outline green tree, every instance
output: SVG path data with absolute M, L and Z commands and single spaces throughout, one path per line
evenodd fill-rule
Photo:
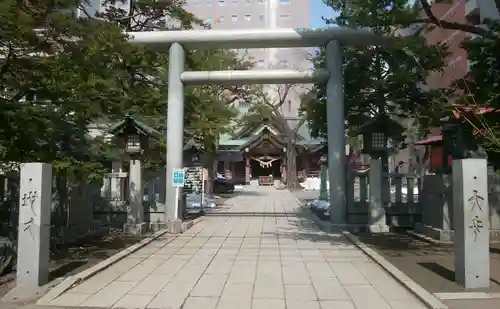
M 23 2 L 8 0 L 0 4 L 2 23 L 0 30 L 1 57 L 0 78 L 0 107 L 2 124 L 0 128 L 0 162 L 15 162 L 38 161 L 52 162 L 55 168 L 81 180 L 99 176 L 104 170 L 105 154 L 114 151 L 102 138 L 90 138 L 89 129 L 96 123 L 112 124 L 128 113 L 136 114 L 161 131 L 165 120 L 167 79 L 164 69 L 168 62 L 167 55 L 142 46 L 130 44 L 124 31 L 141 31 L 172 28 L 190 29 L 199 21 L 183 9 L 181 1 L 131 1 L 127 10 L 110 7 L 104 12 L 95 16 L 85 10 L 84 4 L 76 0 L 37 1 Z M 222 112 L 222 105 L 213 106 L 215 98 L 221 103 L 226 102 L 219 96 L 207 95 L 205 91 L 188 93 L 187 109 L 191 111 L 206 110 L 207 123 L 216 124 L 219 131 L 227 115 Z M 213 134 L 213 127 L 203 123 L 196 126 L 192 113 L 186 113 L 186 125 L 190 128 L 196 128 L 198 136 Z M 152 146 L 163 154 L 155 157 L 160 163 L 164 156 L 164 140 Z M 235 61 L 233 55 L 219 50 L 217 54 L 227 58 L 226 62 Z M 168 25 L 165 17 L 170 17 L 175 23 Z M 79 7 L 82 18 L 78 18 L 78 14 L 72 14 Z M 204 62 L 213 60 L 209 56 Z
M 66 12 L 75 5 L 64 1 L 33 1 L 29 2 L 3 1 L 0 14 L 5 23 L 0 26 L 0 41 L 2 45 L 2 67 L 0 71 L 0 82 L 2 86 L 2 139 L 0 143 L 0 157 L 2 162 L 45 161 L 54 162 L 55 167 L 78 169 L 86 169 L 85 163 L 93 154 L 89 153 L 89 140 L 86 135 L 89 125 L 97 118 L 110 114 L 116 114 L 131 101 L 124 102 L 126 90 L 123 85 L 133 77 L 126 69 L 140 48 L 131 46 L 119 28 L 106 22 L 92 19 L 76 19 Z
M 140 46 L 129 44 L 127 36 L 116 22 L 100 17 L 77 18 L 77 14 L 72 14 L 81 3 L 77 1 L 7 1 L 0 3 L 0 16 L 4 22 L 0 27 L 1 58 L 0 79 L 0 106 L 2 123 L 0 127 L 0 163 L 36 161 L 51 162 L 55 168 L 57 208 L 53 222 L 58 226 L 64 225 L 71 191 L 77 186 L 84 188 L 86 182 L 99 178 L 104 171 L 104 164 L 107 160 L 105 153 L 109 147 L 102 138 L 91 138 L 89 130 L 96 122 L 112 123 L 131 111 L 145 115 L 157 115 L 163 108 L 165 83 L 157 83 L 158 69 L 166 62 L 166 57 Z
M 209 179 L 211 179 L 216 151 L 216 147 L 219 135 L 226 131 L 231 120 L 235 115 L 235 110 L 229 105 L 245 93 L 246 89 L 241 86 L 186 86 L 185 95 L 185 141 L 192 140 L 204 154 L 204 162 L 209 172 Z M 195 24 L 203 27 L 203 23 L 190 13 L 183 10 L 184 1 L 168 1 L 136 0 L 130 2 L 127 8 L 112 6 L 96 18 L 118 23 L 123 30 L 130 32 L 159 30 L 192 29 Z M 231 70 L 246 69 L 250 64 L 238 58 L 233 52 L 226 50 L 195 50 L 187 52 L 187 69 L 195 71 L 208 70 Z M 135 106 L 139 109 L 132 111 L 147 117 L 150 124 L 162 131 L 166 130 L 165 124 L 166 96 L 156 96 L 152 103 L 153 107 L 149 113 L 140 106 Z M 147 59 L 141 63 L 147 66 L 153 66 L 162 73 L 156 75 L 150 71 L 147 79 L 143 74 L 134 74 L 142 77 L 142 81 L 151 81 L 162 94 L 166 90 L 168 72 L 162 68 L 168 67 L 168 54 L 158 57 L 159 61 L 153 62 Z M 156 143 L 157 154 L 162 152 L 162 156 L 156 156 L 157 162 L 152 166 L 164 165 L 164 143 Z M 109 1 L 111 5 L 116 1 Z
M 447 52 L 438 46 L 429 46 L 420 35 L 413 34 L 403 35 L 402 25 L 411 24 L 419 15 L 419 11 L 403 0 L 360 0 L 344 8 L 344 0 L 329 0 L 325 3 L 341 14 L 336 19 L 325 20 L 328 23 L 353 28 L 368 28 L 380 35 L 398 35 L 402 38 L 391 46 L 344 47 L 344 85 L 347 131 L 351 134 L 357 134 L 363 126 L 379 116 L 388 116 L 394 120 L 390 125 L 389 133 L 393 139 L 402 141 L 404 137 L 400 135 L 404 130 L 403 121 L 412 117 L 417 117 L 424 123 L 437 116 L 430 112 L 442 103 L 438 91 L 426 90 L 426 78 L 430 72 L 442 70 L 443 64 L 442 54 Z M 326 137 L 326 84 L 317 84 L 304 99 L 302 109 L 315 136 Z M 325 67 L 325 49 L 321 47 L 313 61 L 315 66 L 321 68 Z

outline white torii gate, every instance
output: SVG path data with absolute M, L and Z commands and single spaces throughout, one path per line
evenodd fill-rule
M 171 231 L 178 232 L 181 225 L 178 210 L 179 201 L 173 184 L 172 171 L 183 167 L 184 97 L 184 84 L 273 84 L 296 83 L 315 83 L 327 80 L 327 108 L 328 158 L 330 193 L 331 217 L 332 224 L 345 225 L 347 220 L 345 190 L 345 145 L 344 104 L 341 44 L 362 45 L 382 45 L 389 42 L 393 39 L 379 36 L 368 30 L 356 30 L 347 28 L 333 27 L 321 29 L 257 29 L 235 30 L 205 30 L 159 31 L 128 33 L 132 43 L 143 44 L 162 50 L 169 48 L 168 103 L 167 127 L 166 188 L 165 222 Z M 243 48 L 280 48 L 324 46 L 326 44 L 326 70 L 264 70 L 185 72 L 185 49 L 226 48 L 238 49 Z

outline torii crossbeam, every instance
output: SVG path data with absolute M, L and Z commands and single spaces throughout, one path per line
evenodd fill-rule
M 347 221 L 345 162 L 345 124 L 341 44 L 356 45 L 389 45 L 395 38 L 379 36 L 366 29 L 353 29 L 337 27 L 315 29 L 256 29 L 234 30 L 201 30 L 159 31 L 128 33 L 132 43 L 144 44 L 159 50 L 169 50 L 167 138 L 166 177 L 166 201 L 165 220 L 168 226 L 179 226 L 179 202 L 173 186 L 172 171 L 183 167 L 184 97 L 184 84 L 255 84 L 306 83 L 327 81 L 327 105 L 328 159 L 330 192 L 331 220 L 333 224 L 345 225 Z M 185 49 L 227 48 L 237 49 L 242 48 L 282 48 L 326 46 L 326 70 L 275 70 L 239 71 L 185 72 Z

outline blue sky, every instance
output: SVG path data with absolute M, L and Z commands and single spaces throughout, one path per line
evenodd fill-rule
M 311 23 L 310 27 L 313 28 L 324 27 L 325 25 L 324 20 L 323 22 L 322 17 L 332 17 L 334 14 L 333 10 L 329 7 L 324 4 L 322 0 L 308 0 L 311 1 Z

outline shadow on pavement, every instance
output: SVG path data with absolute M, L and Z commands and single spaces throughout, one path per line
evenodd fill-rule
M 427 269 L 431 271 L 449 281 L 453 282 L 455 279 L 455 272 L 437 263 L 433 262 L 420 262 L 416 264 L 418 264 Z
M 272 212 L 244 212 L 228 211 L 224 211 L 214 210 L 213 212 L 209 212 L 205 213 L 205 216 L 219 217 L 228 216 L 241 216 L 246 217 L 244 216 L 266 217 L 294 217 L 294 214 L 288 213 L 282 212 L 284 213 Z M 229 206 L 228 209 L 230 208 Z
M 357 234 L 356 236 L 364 243 L 377 251 L 391 263 L 428 291 L 432 293 L 443 293 L 464 292 L 463 288 L 455 282 L 454 262 L 455 260 L 454 246 L 450 244 L 438 244 L 429 242 L 414 238 L 403 231 L 395 231 L 395 232 L 380 234 Z M 475 290 L 473 291 L 496 292 L 500 292 L 500 251 L 498 245 L 492 244 L 490 248 L 490 288 Z
M 328 243 L 332 245 L 352 245 L 344 236 L 340 235 L 317 235 L 305 232 L 285 232 L 280 233 L 280 238 L 281 236 L 295 240 L 311 240 L 317 243 Z M 275 236 L 275 233 L 265 233 L 264 231 L 263 235 Z
M 389 256 L 398 257 L 410 256 L 447 255 L 453 250 L 453 247 L 449 245 L 442 245 L 430 243 L 418 240 L 409 235 L 403 230 L 396 230 L 390 233 L 379 234 L 359 233 L 355 235 L 364 243 L 368 245 L 373 246 L 379 251 Z
M 266 194 L 262 192 L 260 192 L 252 191 L 248 190 L 243 190 L 239 191 L 235 191 L 233 194 L 233 196 L 262 196 Z

